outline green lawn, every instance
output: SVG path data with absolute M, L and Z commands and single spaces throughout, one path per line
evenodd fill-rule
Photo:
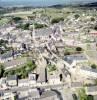
M 7 18 L 2 18 L 0 21 L 0 26 L 3 25 L 7 24 L 9 21 Z

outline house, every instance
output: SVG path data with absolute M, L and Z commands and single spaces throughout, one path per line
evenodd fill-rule
M 32 80 L 36 82 L 36 73 L 29 73 L 28 78 L 29 76 L 29 80 Z
M 0 100 L 15 100 L 16 94 L 17 96 L 16 92 L 8 91 L 9 92 L 4 92 L 0 91 Z
M 28 77 L 27 79 L 22 79 L 18 80 L 18 86 L 21 87 L 26 86 L 24 87 L 30 86 L 34 85 L 32 86 L 36 85 L 36 74 L 34 73 L 30 73 L 29 72 Z
M 42 28 L 44 29 L 39 29 L 35 30 L 35 34 L 33 31 L 32 36 L 34 35 L 35 40 L 36 39 L 47 40 L 48 39 L 50 34 L 52 34 L 52 29 L 50 28 Z
M 57 52 L 62 56 L 64 56 L 64 53 L 65 43 L 61 42 L 56 42 L 55 45 Z
M 65 32 L 65 35 L 69 37 L 67 38 L 78 38 L 80 34 L 79 32 L 75 31 L 71 32 Z
M 6 81 L 7 85 L 13 87 L 13 86 L 17 86 L 18 84 L 18 80 L 17 75 L 11 75 L 13 76 L 8 76 Z
M 8 52 L 0 55 L 0 63 L 3 63 L 7 61 L 11 60 L 20 55 L 22 54 L 18 51 L 8 51 Z
M 7 89 L 6 78 L 1 78 L 0 81 L 0 90 L 5 89 Z
M 38 89 L 37 88 L 35 89 L 29 88 L 31 89 L 26 88 L 22 89 L 20 92 L 19 90 L 18 100 L 39 100 L 40 96 L 40 93 Z
M 93 69 L 89 67 L 83 67 L 85 66 L 81 67 L 79 73 L 84 76 L 88 78 L 92 78 L 96 79 L 97 77 L 97 70 L 95 69 Z
M 46 91 L 42 93 L 39 99 L 40 100 L 60 100 L 58 97 L 58 96 L 57 92 L 53 91 Z
M 29 79 L 22 79 L 18 80 L 18 87 L 22 87 L 25 86 L 25 87 L 29 86 Z
M 28 98 L 31 99 L 29 98 L 34 99 L 40 98 L 40 92 L 37 88 L 35 89 L 29 89 L 28 94 L 29 95 Z
M 65 68 L 62 68 L 61 71 L 64 79 L 69 76 L 71 77 L 71 73 Z
M 48 80 L 49 83 L 51 84 L 55 84 L 58 83 L 56 84 L 61 83 L 60 78 L 58 75 L 49 75 Z
M 84 85 L 80 82 L 72 82 L 71 84 L 71 88 L 75 88 L 73 89 L 78 88 L 84 87 L 82 86 Z
M 88 35 L 90 35 L 92 37 L 97 37 L 97 31 L 93 30 L 91 30 Z
M 17 67 L 20 67 L 27 63 L 27 58 L 25 56 L 24 58 L 12 59 L 14 60 L 4 62 L 4 64 L 3 64 L 5 68 L 5 70 L 9 70 Z
M 88 61 L 87 57 L 83 54 L 74 54 L 72 55 L 68 55 L 64 57 L 64 60 L 68 62 L 70 64 L 74 63 L 73 62 L 77 63 L 88 62 Z
M 87 87 L 86 90 L 87 95 L 97 95 L 97 86 L 89 86 L 91 87 Z

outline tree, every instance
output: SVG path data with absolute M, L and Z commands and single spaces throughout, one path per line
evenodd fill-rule
M 24 24 L 20 24 L 15 27 L 20 28 L 24 30 L 28 30 L 30 25 L 31 24 L 28 23 Z
M 94 100 L 93 96 L 92 95 L 88 95 L 87 98 L 87 100 Z
M 72 94 L 74 100 L 78 100 L 78 98 L 76 94 Z
M 96 69 L 97 67 L 97 65 L 93 64 L 91 66 L 92 69 Z
M 35 63 L 34 63 L 31 61 L 30 60 L 27 64 L 27 69 L 28 67 L 29 71 L 33 71 L 36 67 Z
M 97 25 L 96 26 L 95 24 L 94 29 L 97 30 Z
M 80 52 L 78 51 L 82 51 L 82 48 L 81 47 L 77 47 L 76 50 L 76 51 Z
M 50 72 L 52 72 L 56 70 L 57 69 L 55 65 L 48 64 L 50 65 L 48 65 L 49 71 Z
M 35 23 L 35 29 L 37 29 L 47 27 L 47 25 L 43 24 Z
M 74 19 L 77 19 L 81 16 L 78 14 L 77 13 L 74 17 L 76 18 Z
M 79 100 L 87 100 L 87 97 L 86 92 L 84 88 L 80 89 L 78 92 Z
M 59 23 L 60 21 L 64 21 L 64 18 L 62 17 L 58 18 L 55 18 L 51 20 L 51 24 Z
M 93 17 L 91 17 L 91 21 L 95 21 L 95 18 Z
M 20 17 L 16 17 L 12 18 L 12 21 L 16 22 L 16 23 L 22 20 L 22 18 Z
M 29 73 L 29 72 L 33 71 L 36 67 L 35 63 L 31 61 L 27 61 L 29 62 L 23 66 L 20 67 L 22 68 L 19 68 L 12 70 L 4 72 L 2 73 L 4 73 L 3 76 L 5 77 L 10 75 L 14 75 L 14 74 L 18 75 L 18 76 L 20 79 L 25 78 L 27 78 Z

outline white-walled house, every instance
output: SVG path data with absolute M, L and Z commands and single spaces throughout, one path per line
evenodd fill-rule
M 19 81 L 18 79 L 18 86 L 21 87 L 25 86 L 26 87 L 33 86 L 37 83 L 36 82 L 35 80 L 24 79 L 20 79 Z
M 97 86 L 89 86 L 91 87 L 86 87 L 86 94 L 89 95 L 97 95 Z
M 22 79 L 18 80 L 18 86 L 21 87 L 26 86 L 24 87 L 29 86 L 29 80 L 27 79 Z
M 8 52 L 0 55 L 0 63 L 2 63 L 12 60 L 16 57 L 22 54 L 18 51 L 14 51 L 14 54 L 13 51 L 8 51 Z
M 96 69 L 92 69 L 89 67 L 81 67 L 79 71 L 80 74 L 88 78 L 92 78 L 96 79 L 97 77 L 97 70 Z
M 5 92 L 0 91 L 0 100 L 16 100 L 14 98 L 16 95 L 16 93 L 12 92 L 13 91 Z
M 60 78 L 59 76 L 55 75 L 50 75 L 48 79 L 48 82 L 51 84 L 55 84 L 58 83 L 56 84 L 61 83 Z

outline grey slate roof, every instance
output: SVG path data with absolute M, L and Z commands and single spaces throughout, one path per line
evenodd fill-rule
M 30 80 L 28 79 L 20 79 L 19 81 L 18 79 L 18 84 L 22 83 L 26 83 Z
M 42 28 L 44 29 L 39 29 L 35 31 L 35 35 L 36 37 L 45 36 L 50 36 L 48 35 L 52 34 L 52 29 L 50 28 Z
M 24 91 L 28 93 L 28 96 L 23 95 L 25 96 L 23 96 L 22 91 L 20 95 L 19 93 L 19 97 L 18 100 L 26 100 L 30 99 L 33 100 L 34 99 L 35 100 L 41 97 L 40 96 L 39 90 L 35 89 L 31 89 Z M 22 95 L 21 96 L 21 94 L 22 94 Z
M 71 87 L 82 87 L 84 85 L 80 82 L 73 82 L 72 84 L 71 82 Z
M 97 86 L 89 86 L 91 87 L 87 87 L 87 92 L 97 92 Z
M 33 90 L 29 92 L 29 97 L 34 98 L 39 98 L 40 96 L 39 90 L 35 89 L 31 89 Z
M 12 80 L 17 80 L 17 75 L 11 75 L 13 76 L 9 76 L 7 77 L 7 81 Z
M 68 55 L 64 57 L 64 60 L 69 61 L 70 64 L 72 62 L 70 61 L 77 60 L 87 60 L 86 56 L 83 54 L 76 54 L 72 55 Z
M 53 91 L 45 91 L 47 92 L 43 92 L 39 100 L 56 100 L 57 98 L 57 93 Z M 53 98 L 53 99 L 50 98 L 54 97 Z M 56 97 L 56 98 L 55 99 L 55 97 Z
M 82 70 L 85 70 L 91 72 L 97 73 L 97 69 L 93 69 L 89 67 L 81 67 Z
M 1 55 L 0 56 L 1 59 L 6 59 L 12 57 L 12 51 L 8 51 L 8 52 Z M 14 55 L 17 55 L 21 53 L 18 51 L 14 51 Z

